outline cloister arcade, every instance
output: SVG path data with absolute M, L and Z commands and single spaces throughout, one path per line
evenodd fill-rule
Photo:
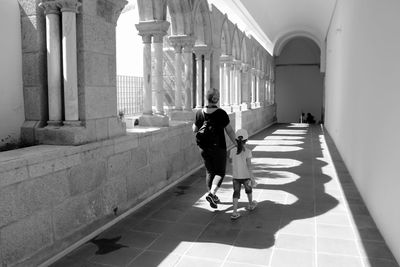
M 80 1 L 76 0 L 18 0 L 21 29 L 22 82 L 20 88 L 23 93 L 24 119 L 20 130 L 21 139 L 27 147 L 3 153 L 0 165 L 0 201 L 0 253 L 3 265 L 36 266 L 107 224 L 122 219 L 124 213 L 188 176 L 203 165 L 193 136 L 192 125 L 195 111 L 205 105 L 204 94 L 210 88 L 218 88 L 221 93 L 220 106 L 228 112 L 232 125 L 236 128 L 246 128 L 250 135 L 268 127 L 276 121 L 276 106 L 274 102 L 274 59 L 257 40 L 240 29 L 224 14 L 205 0 L 188 1 L 172 0 L 138 0 L 139 20 L 134 26 L 143 44 L 143 67 L 144 89 L 143 111 L 138 118 L 139 125 L 128 130 L 118 114 L 116 87 L 116 26 L 127 1 L 115 0 Z M 167 89 L 163 80 L 167 70 L 173 81 L 173 87 Z
M 192 108 L 200 108 L 205 104 L 204 93 L 211 87 L 221 90 L 221 107 L 229 112 L 252 109 L 274 104 L 273 94 L 274 84 L 273 57 L 252 37 L 243 32 L 215 7 L 208 5 L 207 1 L 138 1 L 139 22 L 135 25 L 143 42 L 143 66 L 144 88 L 143 113 L 139 119 L 139 126 L 169 126 L 169 120 L 191 120 L 193 116 Z M 115 27 L 119 15 L 126 3 L 125 1 L 102 2 L 105 11 L 99 11 L 99 6 L 70 0 L 68 1 L 43 1 L 38 4 L 43 10 L 36 10 L 36 18 L 41 21 L 44 10 L 46 22 L 38 25 L 38 37 L 47 32 L 47 46 L 43 42 L 34 55 L 42 61 L 31 64 L 41 64 L 38 69 L 52 78 L 40 86 L 40 111 L 27 113 L 36 115 L 22 127 L 22 137 L 26 143 L 57 143 L 72 144 L 83 143 L 92 140 L 90 132 L 101 122 L 95 120 L 107 118 L 109 124 L 113 124 L 114 132 L 100 134 L 106 138 L 124 134 L 124 127 L 117 119 L 115 108 L 115 97 L 111 91 L 104 88 L 99 92 L 89 82 L 101 75 L 104 87 L 114 86 L 115 62 L 109 62 L 115 55 Z M 174 54 L 172 65 L 174 78 L 173 99 L 173 108 L 167 112 L 164 107 L 166 90 L 163 82 L 164 68 L 164 51 L 168 47 L 173 48 Z M 97 41 L 95 35 L 104 30 L 99 27 L 94 31 L 86 26 L 86 10 L 88 19 L 92 16 L 91 12 L 103 12 L 103 23 L 109 23 L 104 33 L 108 35 L 102 46 L 89 46 Z M 90 64 L 102 64 L 104 68 L 93 75 L 93 69 L 86 71 L 89 65 L 85 66 L 86 62 Z M 107 112 L 98 112 L 98 100 L 95 95 L 107 106 Z M 37 109 L 38 103 L 26 101 L 26 111 Z M 31 39 L 24 39 L 25 46 L 31 46 Z M 45 87 L 50 88 L 48 98 L 45 100 Z M 32 56 L 32 51 L 26 51 L 25 57 Z M 29 28 L 23 23 L 23 32 L 27 32 Z M 46 130 L 39 129 L 47 125 Z M 105 69 L 107 64 L 112 69 Z M 33 137 L 32 128 L 36 132 Z M 47 60 L 44 52 L 47 50 Z M 107 70 L 107 76 L 102 74 Z M 30 74 L 23 74 L 28 78 Z

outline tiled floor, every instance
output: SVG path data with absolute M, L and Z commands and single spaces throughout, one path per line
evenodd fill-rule
M 200 170 L 179 184 L 163 194 L 96 238 L 55 263 L 52 267 L 65 266 L 104 266 L 167 266 L 190 267 L 202 266 L 241 267 L 255 267 L 259 266 L 284 267 L 399 267 L 378 231 L 334 146 L 319 126 L 308 127 L 304 124 L 281 125 L 269 128 L 250 138 L 249 143 L 253 151 L 253 162 L 257 179 L 259 184 L 252 194 L 258 202 L 257 210 L 251 212 L 245 211 L 246 197 L 242 188 L 241 211 L 242 217 L 235 221 L 230 221 L 232 191 L 230 170 L 218 194 L 222 202 L 216 210 L 211 209 L 204 198 L 205 188 L 204 169 Z

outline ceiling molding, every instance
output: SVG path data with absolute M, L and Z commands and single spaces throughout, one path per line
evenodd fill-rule
M 220 10 L 224 13 L 228 14 L 228 18 L 232 21 L 238 25 L 239 29 L 241 29 L 246 35 L 250 35 L 254 37 L 271 55 L 273 51 L 273 45 L 271 41 L 252 16 L 239 0 L 223 0 L 225 1 L 217 0 L 209 0 L 209 3 L 213 4 Z

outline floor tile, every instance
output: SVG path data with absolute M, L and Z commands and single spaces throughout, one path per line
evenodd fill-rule
M 130 262 L 137 256 L 142 252 L 142 250 L 135 248 L 130 247 L 126 247 L 115 251 L 110 252 L 106 254 L 93 256 L 89 261 L 93 263 L 103 264 L 107 265 L 118 266 L 125 266 Z
M 363 262 L 361 258 L 348 256 L 338 255 L 322 254 L 318 253 L 317 256 L 317 266 L 320 267 L 363 267 Z
M 317 235 L 320 237 L 332 238 L 345 239 L 355 239 L 355 235 L 352 228 L 347 226 L 328 225 L 324 224 L 317 224 Z
M 346 213 L 324 213 L 326 214 L 322 214 L 316 217 L 316 223 L 319 224 L 328 224 L 332 225 L 349 226 L 351 225 L 351 223 L 348 217 L 348 214 Z
M 185 254 L 185 256 L 189 256 L 203 258 L 203 259 L 224 260 L 225 258 L 228 254 L 231 249 L 231 245 L 221 244 L 222 243 L 202 242 L 198 242 L 193 244 L 190 248 Z
M 196 241 L 205 242 L 212 242 L 226 244 L 233 244 L 233 243 L 236 239 L 237 235 L 238 235 L 240 230 L 238 229 L 232 229 L 224 227 L 224 225 L 209 225 L 203 232 Z
M 181 257 L 178 263 L 175 267 L 206 267 L 204 266 L 211 267 L 218 267 L 222 266 L 223 262 L 224 261 L 219 260 L 215 260 L 202 258 L 191 257 L 187 256 L 182 256 L 184 257 Z
M 145 251 L 128 264 L 127 267 L 139 267 L 143 266 L 150 267 L 154 266 L 155 267 L 167 267 L 174 266 L 179 261 L 180 257 L 179 255 L 160 252 L 150 251 Z
M 292 221 L 285 225 L 281 225 L 281 230 L 280 228 L 279 233 L 290 234 L 303 235 L 310 236 L 314 236 L 316 235 L 315 224 L 313 223 L 296 221 Z
M 312 252 L 315 251 L 315 238 L 312 236 L 297 235 L 289 234 L 279 234 L 276 239 L 275 246 L 277 248 L 293 250 L 308 251 Z
M 315 265 L 315 254 L 311 252 L 305 252 L 286 250 L 275 249 L 272 256 L 271 266 L 276 267 L 314 267 Z
M 360 257 L 359 248 L 358 250 L 357 242 L 354 240 L 337 239 L 329 238 L 318 237 L 317 240 L 317 253 L 338 254 L 345 255 L 349 256 Z
M 272 254 L 272 248 L 259 249 L 253 248 L 240 247 L 234 246 L 229 253 L 228 257 L 225 259 L 229 262 L 234 262 L 242 264 L 249 264 L 260 265 L 265 266 L 269 264 L 270 258 Z M 226 264 L 225 264 L 224 266 L 230 266 Z
M 275 243 L 275 238 L 273 234 L 255 230 L 242 230 L 238 235 L 235 241 L 234 242 L 234 246 L 237 247 L 252 248 L 259 249 L 263 249 L 272 247 Z
M 168 252 L 182 255 L 192 246 L 193 242 L 186 241 L 181 238 L 173 236 L 163 235 L 154 241 L 147 249 L 150 250 L 165 252 Z

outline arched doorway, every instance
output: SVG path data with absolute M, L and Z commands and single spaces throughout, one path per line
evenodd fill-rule
M 312 114 L 317 122 L 322 120 L 323 108 L 323 80 L 324 75 L 320 71 L 320 48 L 313 40 L 303 37 L 296 37 L 287 42 L 279 55 L 275 57 L 276 75 L 276 92 L 277 114 L 278 122 L 298 122 L 302 112 Z

